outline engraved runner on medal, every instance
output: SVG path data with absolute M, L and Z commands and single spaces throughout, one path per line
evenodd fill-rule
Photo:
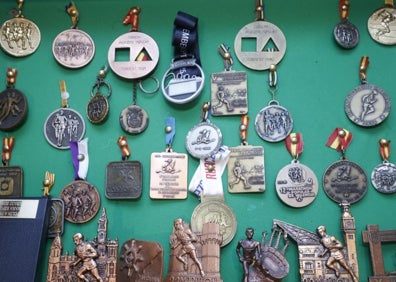
M 286 39 L 282 31 L 275 25 L 265 20 L 264 13 L 264 7 L 263 0 L 256 0 L 256 7 L 255 9 L 256 17 L 255 21 L 244 26 L 238 33 L 234 41 L 234 50 L 239 61 L 245 66 L 251 69 L 258 70 L 267 70 L 273 65 L 278 64 L 282 59 L 286 51 Z M 254 51 L 244 49 L 245 44 L 243 44 L 243 40 L 252 40 L 253 37 L 256 41 L 256 47 Z
M 187 197 L 188 158 L 187 154 L 179 153 L 174 152 L 172 148 L 173 139 L 176 131 L 175 126 L 175 119 L 172 117 L 166 117 L 165 135 L 166 151 L 164 152 L 155 152 L 151 154 L 150 169 L 150 198 L 155 199 L 186 199 Z
M 351 121 L 360 126 L 365 127 L 370 127 L 375 126 L 383 122 L 389 115 L 391 107 L 391 100 L 387 93 L 381 88 L 375 85 L 367 83 L 367 79 L 366 72 L 369 65 L 369 59 L 367 56 L 363 56 L 360 62 L 359 73 L 361 84 L 353 89 L 348 95 L 345 101 L 345 105 L 344 105 L 346 114 Z
M 41 39 L 41 34 L 39 29 L 35 23 L 25 18 L 22 14 L 22 7 L 24 3 L 24 0 L 19 0 L 15 2 L 17 2 L 19 9 L 11 12 L 15 14 L 14 18 L 6 21 L 2 24 L 1 29 L 0 45 L 3 50 L 8 54 L 17 57 L 21 57 L 30 55 L 38 49 Z
M 88 172 L 89 163 L 88 146 L 88 139 L 86 138 L 80 141 L 70 141 L 70 148 L 74 170 L 74 180 L 63 188 L 60 194 L 60 198 L 63 200 L 65 207 L 65 219 L 72 223 L 84 223 L 90 221 L 98 213 L 100 206 L 100 195 L 95 186 L 85 180 Z
M 247 137 L 249 118 L 246 114 L 241 116 L 241 121 L 239 130 L 241 139 L 241 145 L 236 147 L 230 147 L 230 156 L 227 164 L 228 170 L 228 191 L 231 193 L 244 193 L 265 192 L 265 176 L 264 153 L 264 148 L 261 146 L 253 146 L 248 144 Z
M 16 69 L 12 68 L 7 68 L 7 82 L 6 89 L 0 93 L 0 130 L 9 131 L 15 130 L 25 122 L 27 114 L 28 109 L 27 98 L 22 92 L 15 88 L 16 78 L 18 73 Z
M 211 74 L 211 93 L 212 115 L 215 116 L 241 115 L 248 113 L 247 81 L 247 74 L 243 71 L 236 71 L 232 70 L 233 60 L 229 48 L 225 44 L 221 44 L 218 49 L 220 54 L 224 60 L 224 70 L 225 71 Z
M 76 111 L 68 107 L 68 101 L 70 94 L 66 90 L 66 86 L 65 81 L 61 80 L 59 84 L 60 84 L 60 89 L 62 101 L 61 108 L 54 111 L 48 116 L 44 124 L 44 135 L 49 144 L 54 147 L 58 149 L 70 149 L 70 141 L 79 141 L 83 138 L 85 131 L 85 123 L 83 117 Z
M 338 44 L 340 46 L 346 49 L 351 49 L 357 46 L 359 42 L 359 31 L 355 25 L 351 23 L 348 19 L 349 13 L 349 5 L 350 5 L 348 0 L 339 0 L 339 7 L 340 17 L 341 21 L 335 26 L 333 33 L 335 40 Z
M 367 177 L 363 169 L 357 164 L 346 159 L 345 154 L 346 150 L 352 139 L 352 133 L 342 128 L 336 128 L 332 133 L 325 145 L 342 153 L 342 155 L 340 160 L 330 165 L 323 174 L 322 181 L 324 190 L 327 196 L 334 201 L 340 204 L 346 202 L 352 204 L 362 199 L 367 191 Z
M 220 129 L 209 121 L 210 103 L 208 102 L 204 102 L 202 107 L 201 114 L 201 122 L 195 126 L 187 133 L 186 138 L 185 144 L 186 148 L 190 155 L 196 158 L 201 159 L 209 157 L 217 152 L 222 144 L 222 135 Z
M 103 122 L 107 119 L 109 112 L 109 104 L 108 99 L 110 98 L 112 91 L 110 84 L 109 84 L 103 80 L 106 75 L 107 67 L 103 67 L 99 72 L 96 83 L 94 85 L 91 90 L 91 98 L 86 108 L 87 116 L 90 122 L 94 124 L 99 124 Z M 106 94 L 102 94 L 101 89 L 103 87 L 107 88 Z
M 267 106 L 260 110 L 256 117 L 255 122 L 255 128 L 258 135 L 264 140 L 270 142 L 278 142 L 283 140 L 291 133 L 293 126 L 293 120 L 288 110 L 278 104 L 280 103 L 275 99 L 275 94 L 277 90 L 277 75 L 276 66 L 272 65 L 268 74 L 269 80 L 269 91 L 272 96 L 272 101 L 271 99 Z
M 79 13 L 76 7 L 73 2 L 72 2 L 65 7 L 66 13 L 70 16 L 73 26 L 69 29 L 65 30 L 58 34 L 54 40 L 52 46 L 52 50 L 54 57 L 58 63 L 64 67 L 74 69 L 83 67 L 89 63 L 93 59 L 95 52 L 95 47 L 93 39 L 85 32 L 81 30 L 77 27 L 79 19 Z
M 383 162 L 375 167 L 372 171 L 371 176 L 371 182 L 374 188 L 379 192 L 387 194 L 396 193 L 396 165 L 389 162 L 390 150 L 390 140 L 385 139 L 381 138 L 379 141 L 380 154 Z
M 396 45 L 396 10 L 394 7 L 394 0 L 384 0 L 384 6 L 380 8 L 373 12 L 373 14 L 369 17 L 367 25 L 369 33 L 373 40 L 381 44 L 388 45 Z
M 23 171 L 21 167 L 17 166 L 8 166 L 12 155 L 12 151 L 14 147 L 15 141 L 15 137 L 3 137 L 2 156 L 2 165 L 0 168 L 0 198 L 13 197 L 23 197 Z
M 136 199 L 140 198 L 142 191 L 142 166 L 141 162 L 137 161 L 132 161 L 128 160 L 131 154 L 131 151 L 128 144 L 126 136 L 120 136 L 117 141 L 117 143 L 121 151 L 122 157 L 122 161 L 116 161 L 108 163 L 106 167 L 105 194 L 108 199 Z
M 282 202 L 292 207 L 299 208 L 304 207 L 312 203 L 318 195 L 318 181 L 314 172 L 308 167 L 300 163 L 298 159 L 303 151 L 303 143 L 302 134 L 298 133 L 291 133 L 285 140 L 286 147 L 293 158 L 292 162 L 281 169 L 277 175 L 275 185 L 276 191 Z

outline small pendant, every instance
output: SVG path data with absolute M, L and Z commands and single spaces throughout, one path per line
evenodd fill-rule
M 379 192 L 387 194 L 396 193 L 396 165 L 392 163 L 385 161 L 383 163 L 376 166 L 373 170 L 371 174 L 371 182 L 374 188 Z
M 209 122 L 205 121 L 201 122 L 192 128 L 187 134 L 185 143 L 187 151 L 194 157 L 200 159 L 206 158 L 212 155 L 217 152 L 222 144 L 222 135 L 220 129 L 216 126 Z
M 344 19 L 336 25 L 333 32 L 334 37 L 337 43 L 342 47 L 346 49 L 351 49 L 357 46 L 358 45 L 360 36 L 359 35 L 359 31 L 355 25 L 350 22 L 346 19 Z
M 109 111 L 109 103 L 107 97 L 99 93 L 96 93 L 90 100 L 87 106 L 87 116 L 90 122 L 94 124 L 99 124 L 105 121 L 107 118 Z
M 146 111 L 142 108 L 136 105 L 131 105 L 126 108 L 121 112 L 120 117 L 120 124 L 123 130 L 128 133 L 131 134 L 138 134 L 142 132 L 147 128 L 149 121 L 149 117 Z

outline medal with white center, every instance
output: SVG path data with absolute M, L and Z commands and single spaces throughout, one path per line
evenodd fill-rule
M 340 17 L 341 21 L 335 26 L 333 33 L 336 42 L 342 47 L 346 49 L 351 49 L 357 46 L 359 42 L 359 31 L 356 26 L 351 23 L 348 19 L 349 13 L 349 0 L 339 0 L 339 7 Z
M 394 7 L 394 0 L 385 0 L 384 6 L 378 9 L 372 13 L 368 20 L 367 25 L 369 33 L 372 39 L 381 44 L 388 45 L 396 45 L 396 22 L 395 18 L 396 10 Z
M 380 152 L 383 162 L 374 168 L 371 174 L 371 182 L 374 188 L 379 192 L 386 194 L 391 194 L 396 192 L 396 165 L 388 161 L 390 154 L 390 140 L 384 139 L 380 139 L 379 142 Z

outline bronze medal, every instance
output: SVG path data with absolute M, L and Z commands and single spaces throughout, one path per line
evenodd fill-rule
M 109 104 L 108 99 L 111 95 L 112 91 L 110 85 L 103 80 L 106 74 L 106 68 L 99 70 L 96 82 L 92 88 L 91 93 L 91 98 L 87 106 L 87 116 L 90 122 L 94 124 L 99 124 L 103 122 L 107 119 L 109 112 Z M 107 89 L 107 94 L 102 94 L 100 89 L 104 85 Z
M 0 197 L 22 197 L 23 195 L 23 171 L 21 167 L 15 166 L 4 166 L 0 167 Z

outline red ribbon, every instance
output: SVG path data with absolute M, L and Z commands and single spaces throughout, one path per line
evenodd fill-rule
M 294 158 L 296 158 L 302 153 L 303 149 L 303 143 L 302 134 L 298 133 L 292 133 L 286 137 L 285 142 L 286 147 L 288 151 L 292 156 Z
M 380 154 L 383 160 L 386 161 L 389 159 L 390 153 L 390 140 L 385 139 L 381 139 L 379 140 Z
M 326 146 L 330 147 L 338 151 L 343 151 L 345 152 L 350 143 L 352 139 L 352 133 L 342 128 L 336 128 L 332 133 L 328 139 Z
M 343 19 L 347 19 L 349 15 L 349 1 L 347 0 L 340 0 L 339 5 L 340 18 Z
M 248 126 L 250 118 L 246 115 L 242 115 L 241 117 L 240 130 L 240 137 L 242 142 L 245 142 L 247 138 L 248 130 Z

